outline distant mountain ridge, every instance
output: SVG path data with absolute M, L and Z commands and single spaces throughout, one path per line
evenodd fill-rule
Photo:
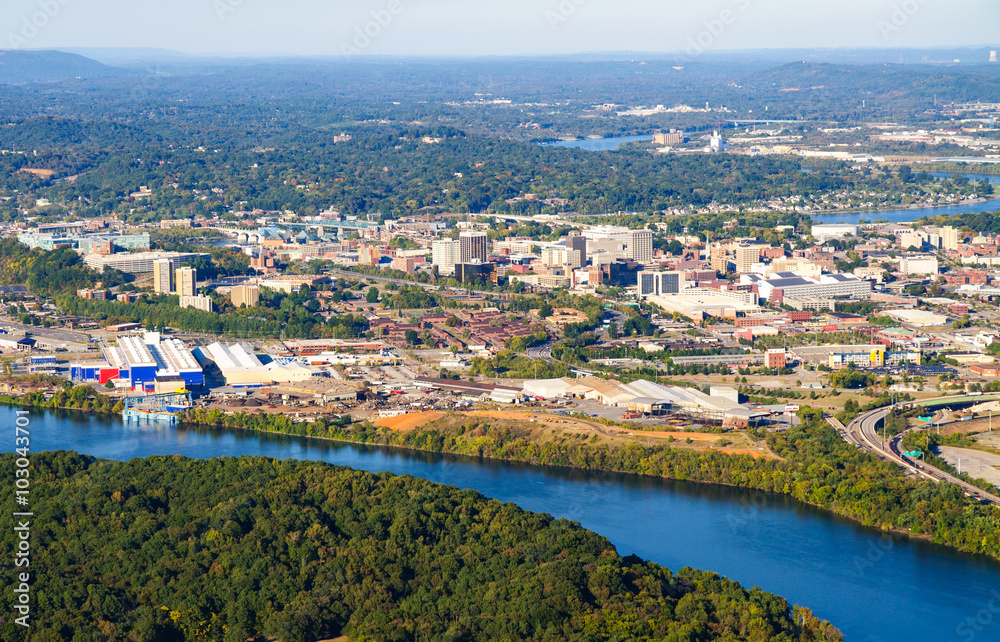
M 78 78 L 92 78 L 125 75 L 127 71 L 106 65 L 86 57 L 74 54 L 57 51 L 37 50 L 0 50 L 0 85 L 11 85 L 56 82 Z
M 1000 83 L 996 82 L 1000 74 L 1000 65 L 971 65 L 963 67 L 954 66 L 881 64 L 855 65 L 803 62 L 796 62 L 749 74 L 744 80 L 759 87 L 771 85 L 776 91 L 855 90 L 858 96 L 871 98 L 909 93 L 928 95 L 939 95 L 946 100 L 973 100 L 1000 101 Z

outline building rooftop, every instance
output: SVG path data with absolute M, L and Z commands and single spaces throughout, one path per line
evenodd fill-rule
M 158 364 L 149 348 L 141 338 L 137 336 L 119 336 L 118 342 L 128 365 L 132 367 L 156 367 Z

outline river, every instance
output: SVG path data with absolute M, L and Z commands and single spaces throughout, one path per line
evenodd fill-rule
M 756 585 L 809 608 L 841 629 L 849 642 L 983 642 L 1000 639 L 1000 564 L 921 542 L 888 537 L 786 498 L 729 488 L 631 476 L 552 469 L 350 445 L 301 438 L 232 431 L 127 425 L 115 418 L 38 411 L 33 413 L 30 426 L 33 451 L 70 450 L 113 460 L 173 454 L 194 458 L 247 455 L 322 461 L 368 471 L 407 474 L 478 491 L 529 510 L 572 519 L 609 538 L 623 555 L 633 553 L 676 570 L 684 566 L 716 571 L 750 587 Z M 13 409 L 1 407 L 0 417 L 13 426 Z
M 652 141 L 653 135 L 636 135 L 634 136 L 628 136 L 601 138 L 562 141 L 551 143 L 545 143 L 541 146 L 550 147 L 557 147 L 579 149 L 590 151 L 612 151 L 617 150 L 619 146 L 625 143 Z
M 906 223 L 913 222 L 925 217 L 969 213 L 990 212 L 1000 210 L 1000 198 L 993 198 L 984 202 L 914 209 L 909 208 L 880 211 L 827 214 L 811 212 L 810 216 L 816 221 L 823 224 L 833 224 L 837 223 L 856 224 L 861 220 L 870 221 L 887 221 L 891 223 Z M 985 178 L 995 185 L 1000 185 L 1000 177 L 974 174 L 959 174 L 977 182 Z M 945 173 L 931 173 L 936 177 L 941 178 L 956 175 Z

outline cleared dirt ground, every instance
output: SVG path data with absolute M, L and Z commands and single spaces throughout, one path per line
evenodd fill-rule
M 779 458 L 763 444 L 750 437 L 746 432 L 736 431 L 723 434 L 673 431 L 636 431 L 567 416 L 538 413 L 486 410 L 462 412 L 422 412 L 375 420 L 376 425 L 400 431 L 408 431 L 427 426 L 448 429 L 475 424 L 485 424 L 489 426 L 528 429 L 527 438 L 538 443 L 585 439 L 594 444 L 623 445 L 630 443 L 637 443 L 649 445 L 669 445 L 674 448 L 703 451 L 714 450 L 734 455 L 741 454 L 772 459 Z M 724 440 L 725 445 L 720 445 L 720 440 Z

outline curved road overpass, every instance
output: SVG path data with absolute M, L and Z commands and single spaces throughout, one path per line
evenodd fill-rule
M 885 407 L 861 414 L 846 427 L 844 432 L 846 440 L 871 452 L 881 459 L 888 461 L 910 471 L 914 471 L 920 476 L 935 483 L 948 482 L 960 486 L 967 494 L 976 499 L 989 502 L 1000 508 L 1000 497 L 982 490 L 928 464 L 911 460 L 903 454 L 900 446 L 902 435 L 890 436 L 887 442 L 880 436 L 878 430 L 893 407 Z M 915 402 L 906 405 L 930 408 L 958 403 L 975 403 L 1000 399 L 998 395 L 955 397 L 945 397 Z

